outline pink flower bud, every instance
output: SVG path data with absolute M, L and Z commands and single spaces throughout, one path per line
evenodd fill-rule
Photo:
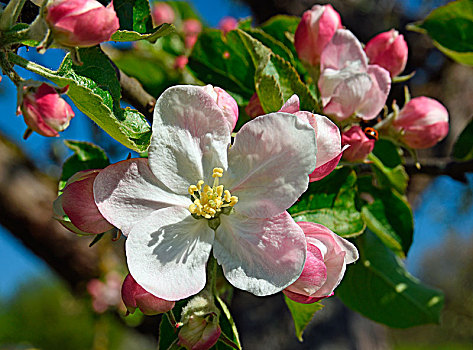
M 327 44 L 331 39 L 337 29 L 342 28 L 340 16 L 333 8 L 331 5 L 316 5 L 304 13 L 295 33 L 294 44 L 299 57 L 305 63 L 312 66 L 316 66 L 319 64 L 322 51 Z
M 174 63 L 173 68 L 177 70 L 181 70 L 184 69 L 188 62 L 188 57 L 184 55 L 181 55 L 176 57 Z
M 114 10 L 112 1 L 106 8 L 96 0 L 52 0 L 48 4 L 45 10 L 45 19 L 53 33 L 55 42 L 66 47 L 88 47 L 100 44 L 102 42 L 110 40 L 112 34 L 119 29 L 119 21 Z
M 212 97 L 217 104 L 222 110 L 225 116 L 231 127 L 231 130 L 233 130 L 238 120 L 239 113 L 238 106 L 235 100 L 224 90 L 219 87 L 214 87 L 211 85 L 207 85 L 203 87 L 204 91 Z
M 396 76 L 402 72 L 406 66 L 408 54 L 408 49 L 406 41 L 404 39 L 403 35 L 399 35 L 398 31 L 392 29 L 392 30 L 379 34 L 370 40 L 365 47 L 365 51 L 371 64 L 377 64 L 390 72 L 390 76 L 392 77 Z
M 342 145 L 347 145 L 351 146 L 344 151 L 343 156 L 344 159 L 351 162 L 359 162 L 364 160 L 371 153 L 373 149 L 375 144 L 375 140 L 368 138 L 364 131 L 363 131 L 361 127 L 356 125 L 352 127 L 347 131 L 342 133 Z
M 146 315 L 154 315 L 166 312 L 170 310 L 174 307 L 175 303 L 174 301 L 168 301 L 155 296 L 148 292 L 136 282 L 132 276 L 128 273 L 123 283 L 121 292 L 123 301 L 129 313 L 134 313 L 137 307 Z
M 262 115 L 266 114 L 265 113 L 263 109 L 259 100 L 259 98 L 256 92 L 255 92 L 250 99 L 248 104 L 245 108 L 245 112 L 252 118 Z
M 219 27 L 223 32 L 225 34 L 232 30 L 233 30 L 237 29 L 238 25 L 238 23 L 237 19 L 233 17 L 228 16 L 221 19 L 219 23 Z
M 198 36 L 202 30 L 202 25 L 199 20 L 195 19 L 188 19 L 183 21 L 183 26 L 182 30 L 184 34 L 184 40 L 185 46 L 187 49 L 191 49 L 195 44 L 198 38 Z
M 356 248 L 353 244 L 337 235 L 323 225 L 309 222 L 298 222 L 297 224 L 303 229 L 307 242 L 307 255 L 305 264 L 301 276 L 292 284 L 282 292 L 290 299 L 300 303 L 312 303 L 333 295 L 334 289 L 338 286 L 342 279 L 346 269 L 346 265 L 355 262 L 358 258 L 358 252 Z
M 221 334 L 221 329 L 218 323 L 218 315 L 213 312 L 203 316 L 193 315 L 189 317 L 184 325 L 179 332 L 178 336 L 179 340 L 178 344 L 184 347 L 188 350 L 205 350 L 209 349 L 216 344 Z
M 99 169 L 80 171 L 73 176 L 66 185 L 61 196 L 62 208 L 69 218 L 72 224 L 80 230 L 88 233 L 99 234 L 107 231 L 113 228 L 111 224 L 103 218 L 97 207 L 94 200 L 93 187 L 94 180 L 100 171 Z
M 431 147 L 444 138 L 448 134 L 449 126 L 448 121 L 449 119 L 448 112 L 444 106 L 436 100 L 424 96 L 411 99 L 401 110 L 399 114 L 395 119 L 392 124 L 395 130 L 401 133 L 401 140 L 408 146 L 415 149 L 421 149 Z
M 153 21 L 156 27 L 164 23 L 173 23 L 175 19 L 175 14 L 173 9 L 169 4 L 162 2 L 158 2 L 160 3 L 153 3 L 152 14 Z
M 23 115 L 26 124 L 34 131 L 41 135 L 50 137 L 55 136 L 59 136 L 58 132 L 62 131 L 68 127 L 70 120 L 74 117 L 74 113 L 71 107 L 64 99 L 60 97 L 60 93 L 67 92 L 67 87 L 64 89 L 57 89 L 43 82 L 39 87 L 30 86 L 24 88 L 23 94 L 20 96 L 19 105 L 19 110 Z
M 87 290 L 92 298 L 92 305 L 94 310 L 98 313 L 102 313 L 106 311 L 109 307 L 115 307 L 120 306 L 121 302 L 120 294 L 121 276 L 115 272 L 111 272 L 106 275 L 105 282 L 103 282 L 98 279 L 94 279 L 90 280 L 87 284 Z

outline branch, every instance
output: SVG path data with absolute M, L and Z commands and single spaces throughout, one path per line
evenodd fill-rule
M 7 140 L 4 136 L 0 134 L 0 224 L 22 241 L 24 245 L 45 261 L 75 290 L 82 290 L 88 280 L 99 276 L 98 259 L 97 251 L 88 247 L 89 240 L 81 238 L 68 231 L 52 218 L 52 203 L 57 193 L 57 183 L 37 170 L 32 163 L 27 160 L 18 147 Z
M 417 168 L 414 161 L 408 161 L 405 166 L 406 170 L 409 175 L 422 174 L 433 176 L 437 176 L 444 175 L 449 176 L 453 179 L 465 183 L 467 183 L 466 173 L 473 173 L 473 160 L 463 162 L 453 161 L 449 158 L 426 158 L 428 159 L 418 160 L 422 167 L 419 169 Z
M 156 101 L 156 99 L 144 90 L 144 89 L 137 79 L 127 76 L 123 71 L 119 70 L 118 75 L 120 83 L 122 90 L 122 98 L 133 106 L 139 111 L 146 117 L 148 121 L 152 122 L 153 116 L 153 112 Z

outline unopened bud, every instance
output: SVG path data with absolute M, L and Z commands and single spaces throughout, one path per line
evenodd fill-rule
M 361 127 L 356 125 L 352 127 L 347 131 L 342 133 L 342 145 L 347 145 L 351 146 L 344 151 L 343 155 L 343 159 L 352 162 L 359 162 L 364 160 L 372 152 L 375 143 L 375 139 L 368 137 L 362 129 Z
M 217 104 L 222 110 L 224 114 L 225 118 L 226 118 L 230 125 L 232 130 L 233 130 L 238 120 L 239 113 L 238 106 L 236 102 L 226 91 L 219 87 L 214 87 L 211 85 L 207 85 L 203 87 L 204 91 L 212 97 Z
M 162 2 L 158 2 L 160 3 L 155 3 L 153 4 L 152 15 L 153 21 L 156 27 L 164 23 L 173 23 L 175 19 L 175 14 L 173 9 L 169 4 Z

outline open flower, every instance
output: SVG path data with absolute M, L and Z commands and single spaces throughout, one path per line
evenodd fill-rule
M 230 148 L 231 130 L 222 110 L 211 96 L 200 87 L 190 86 L 176 86 L 166 90 L 157 101 L 154 114 L 153 133 L 149 150 L 149 159 L 132 159 L 109 166 L 100 172 L 94 183 L 95 202 L 103 216 L 127 236 L 126 249 L 128 267 L 132 276 L 143 288 L 154 295 L 167 300 L 179 300 L 198 293 L 206 284 L 206 264 L 211 252 L 222 267 L 227 280 L 234 286 L 260 296 L 276 293 L 294 282 L 301 273 L 305 260 L 306 244 L 303 232 L 286 211 L 308 187 L 308 175 L 315 169 L 316 135 L 311 126 L 293 115 L 279 112 L 259 117 L 245 124 L 239 131 Z

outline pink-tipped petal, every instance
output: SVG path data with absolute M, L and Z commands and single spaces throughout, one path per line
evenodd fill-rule
M 225 276 L 232 285 L 240 289 L 246 290 L 258 296 L 273 294 L 280 291 L 295 281 L 301 272 L 305 261 L 306 245 L 304 234 L 288 213 L 285 212 L 275 217 L 259 219 L 249 218 L 236 213 L 228 216 L 221 215 L 221 223 L 216 235 L 213 253 L 219 264 L 222 265 Z
M 383 108 L 386 102 L 391 86 L 391 79 L 388 71 L 376 65 L 368 65 L 367 72 L 371 79 L 372 84 L 370 89 L 364 98 L 362 103 L 357 107 L 357 113 L 363 120 L 370 120 L 376 118 Z
M 256 118 L 243 126 L 237 134 L 233 146 L 228 150 L 229 169 L 224 175 L 221 182 L 231 193 L 240 199 L 234 210 L 247 216 L 265 218 L 280 214 L 292 205 L 307 188 L 308 184 L 308 176 L 315 168 L 316 143 L 314 130 L 310 125 L 294 115 L 278 112 Z
M 294 114 L 300 110 L 300 101 L 298 96 L 294 94 L 286 101 L 279 111 L 279 112 L 283 112 L 287 113 Z
M 210 254 L 215 232 L 208 227 L 207 220 L 197 220 L 191 216 L 187 208 L 171 207 L 154 212 L 134 225 L 126 241 L 126 250 L 127 262 L 130 273 L 136 281 L 140 285 L 148 292 L 160 298 L 171 301 L 184 299 L 199 292 L 206 284 L 206 264 Z

